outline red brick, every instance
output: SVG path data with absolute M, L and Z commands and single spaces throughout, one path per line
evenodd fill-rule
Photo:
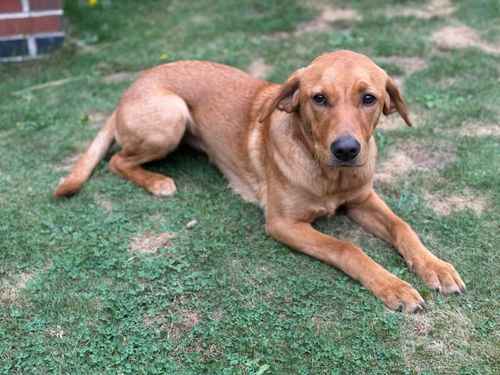
M 60 31 L 61 27 L 61 16 L 46 16 L 44 17 L 37 17 L 16 19 L 0 20 L 0 37 L 5 36 L 23 34 L 28 34 Z
M 31 27 L 32 27 L 31 33 L 52 32 L 56 31 L 60 31 L 62 24 L 60 16 L 48 16 L 44 17 L 32 17 L 32 23 Z
M 27 18 L 23 18 L 21 19 L 14 19 L 0 20 L 0 37 L 5 36 L 21 34 L 26 34 L 30 32 L 31 28 L 30 29 L 31 23 L 31 19 Z
M 23 11 L 22 10 L 21 0 L 0 0 L 0 13 L 17 12 Z
M 62 7 L 62 1 L 60 0 L 29 0 L 30 5 L 30 9 L 35 11 L 44 10 L 50 10 L 61 9 Z

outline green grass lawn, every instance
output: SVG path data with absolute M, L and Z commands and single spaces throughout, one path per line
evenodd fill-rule
M 77 1 L 66 1 L 67 39 L 65 47 L 49 58 L 33 62 L 0 65 L 0 372 L 6 374 L 56 373 L 73 374 L 365 374 L 500 374 L 500 171 L 500 3 L 496 0 L 418 1 L 392 0 L 316 2 L 247 0 L 241 1 L 217 0 L 185 1 L 175 0 L 100 0 L 94 8 Z M 164 161 L 151 164 L 150 168 L 174 176 L 179 191 L 172 199 L 157 199 L 111 173 L 103 160 L 78 196 L 57 201 L 50 195 L 75 154 L 82 152 L 133 77 L 132 72 L 177 59 L 208 59 L 246 69 L 257 60 L 265 64 L 268 80 L 281 81 L 320 53 L 342 48 L 366 53 L 400 80 L 414 117 L 415 128 L 406 128 L 401 120 L 388 121 L 377 131 L 380 171 L 375 186 L 392 208 L 413 226 L 431 251 L 454 264 L 469 288 L 464 296 L 443 297 L 427 289 L 388 245 L 366 234 L 342 216 L 318 221 L 317 226 L 325 232 L 356 243 L 381 264 L 416 287 L 428 302 L 428 311 L 414 316 L 390 312 L 368 291 L 336 269 L 291 250 L 266 236 L 262 212 L 233 194 L 219 172 L 201 155 L 184 147 Z M 442 41 L 441 31 L 455 27 Z M 185 228 L 190 220 L 198 220 L 193 228 Z M 464 28 L 474 35 L 462 36 Z

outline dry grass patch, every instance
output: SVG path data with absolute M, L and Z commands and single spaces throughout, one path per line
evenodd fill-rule
M 258 58 L 252 61 L 252 62 L 247 69 L 248 73 L 253 76 L 260 79 L 266 79 L 266 78 L 272 70 L 272 65 L 266 64 L 263 58 Z
M 329 331 L 333 331 L 337 328 L 335 322 L 322 316 L 316 315 L 314 315 L 311 319 L 312 323 L 314 326 L 315 332 L 317 336 L 319 336 Z
M 275 39 L 284 39 L 294 35 L 298 36 L 312 32 L 324 32 L 330 30 L 333 25 L 339 23 L 345 25 L 349 25 L 362 20 L 362 16 L 358 12 L 353 9 L 344 7 L 334 7 L 330 5 L 320 4 L 311 1 L 310 6 L 311 6 L 319 11 L 319 15 L 313 19 L 299 24 L 293 32 L 281 32 L 273 33 L 272 36 Z
M 56 326 L 47 328 L 45 332 L 46 336 L 50 337 L 55 338 L 61 339 L 64 335 L 65 333 L 61 326 L 57 325 Z
M 199 323 L 201 318 L 197 312 L 183 309 L 172 312 L 171 317 L 167 317 L 167 313 L 162 313 L 152 317 L 144 317 L 144 325 L 147 327 L 155 327 L 161 331 L 166 332 L 169 339 L 175 341 L 179 340 L 182 336 L 190 331 L 193 327 Z
M 138 77 L 139 73 L 140 72 L 116 72 L 118 73 L 113 73 L 105 76 L 102 78 L 102 82 L 108 84 L 113 84 L 132 81 L 136 79 Z
M 471 361 L 470 336 L 474 328 L 472 323 L 462 310 L 446 306 L 435 306 L 431 305 L 429 310 L 420 314 L 405 314 L 401 330 L 401 345 L 406 365 L 417 373 L 421 373 L 430 370 L 445 374 L 457 373 L 460 368 Z
M 295 34 L 299 35 L 310 32 L 322 32 L 330 30 L 331 25 L 337 22 L 347 23 L 351 23 L 362 20 L 362 17 L 355 10 L 347 8 L 335 8 L 331 6 L 322 5 L 320 9 L 320 14 L 315 18 L 310 21 L 298 25 L 296 29 Z
M 198 312 L 186 307 L 188 302 L 185 296 L 179 296 L 174 299 L 171 309 L 153 316 L 145 316 L 142 323 L 147 327 L 166 333 L 169 340 L 176 344 L 180 343 L 183 338 L 188 337 L 191 341 L 187 347 L 181 344 L 174 349 L 173 354 L 175 357 L 183 352 L 195 352 L 201 354 L 204 361 L 221 356 L 221 350 L 214 344 L 206 344 L 200 338 L 189 337 L 189 333 L 202 321 L 202 317 Z M 214 312 L 212 319 L 220 321 L 223 317 L 223 311 L 219 309 Z
M 383 64 L 391 64 L 396 65 L 404 71 L 404 75 L 393 75 L 392 77 L 402 92 L 404 93 L 404 82 L 406 78 L 414 73 L 424 69 L 429 65 L 426 60 L 422 58 L 418 57 L 392 56 L 388 56 L 386 57 L 378 57 L 374 59 L 377 62 Z
M 406 128 L 407 126 L 403 119 L 396 113 L 388 116 L 382 115 L 379 120 L 377 127 L 377 129 L 381 129 L 387 131 L 402 129 Z M 416 112 L 410 112 L 410 118 L 412 122 L 413 126 L 417 127 L 424 122 L 424 116 L 423 112 L 419 112 L 415 111 Z
M 406 75 L 410 75 L 417 71 L 425 69 L 428 65 L 426 60 L 422 58 L 418 57 L 393 56 L 392 56 L 385 57 L 380 57 L 375 59 L 381 63 L 386 63 L 393 64 L 398 66 L 404 70 Z
M 500 124 L 495 124 L 473 123 L 464 124 L 460 130 L 459 134 L 463 136 L 474 137 L 500 137 Z
M 485 197 L 473 192 L 469 190 L 465 190 L 462 194 L 457 194 L 448 196 L 436 195 L 426 192 L 424 198 L 432 209 L 438 214 L 442 216 L 447 216 L 454 212 L 467 209 L 471 210 L 478 215 L 482 213 L 488 206 L 488 201 Z
M 139 236 L 132 238 L 129 247 L 129 251 L 137 253 L 150 254 L 155 253 L 158 249 L 171 246 L 171 240 L 175 238 L 175 234 L 167 232 L 155 234 L 148 231 L 143 234 Z
M 395 7 L 386 10 L 386 15 L 390 17 L 414 17 L 426 20 L 437 17 L 444 17 L 449 16 L 455 12 L 455 8 L 450 0 L 432 0 L 422 7 L 418 8 L 409 7 L 407 6 Z
M 381 116 L 379 120 L 379 122 L 377 126 L 377 129 L 381 129 L 387 131 L 397 130 L 406 127 L 406 125 L 404 121 L 397 115 L 392 115 L 390 116 Z M 414 121 L 413 116 L 412 117 L 412 121 Z
M 446 26 L 435 32 L 432 36 L 432 40 L 438 49 L 445 50 L 473 48 L 472 47 L 478 48 L 487 53 L 494 54 L 500 54 L 500 46 L 492 44 L 482 41 L 476 30 L 464 25 L 460 25 L 458 26 Z
M 19 293 L 24 289 L 25 289 L 28 282 L 33 279 L 35 273 L 23 272 L 20 274 L 0 279 L 0 304 L 5 305 L 11 305 L 17 303 L 19 300 Z
M 101 208 L 108 213 L 111 213 L 113 209 L 113 207 L 112 202 L 108 199 L 99 194 L 96 194 L 94 199 L 95 199 L 96 204 Z
M 224 317 L 224 310 L 222 308 L 218 308 L 212 313 L 211 318 L 213 320 L 217 321 L 221 321 Z
M 400 148 L 391 150 L 386 158 L 378 165 L 374 180 L 384 183 L 390 183 L 401 177 L 409 174 L 415 171 L 427 171 L 437 169 L 441 169 L 454 160 L 455 156 L 455 152 L 450 145 L 442 145 L 439 149 L 411 142 L 400 145 Z

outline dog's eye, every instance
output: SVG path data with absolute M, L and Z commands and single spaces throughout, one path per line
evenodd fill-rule
M 315 94 L 312 98 L 315 103 L 323 106 L 328 104 L 328 100 L 327 97 L 321 94 Z
M 376 97 L 370 94 L 366 94 L 362 96 L 362 101 L 364 105 L 371 105 L 375 103 L 377 99 L 376 98 Z

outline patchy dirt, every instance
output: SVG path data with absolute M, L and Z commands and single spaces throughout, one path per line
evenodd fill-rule
M 500 137 L 500 124 L 495 124 L 473 123 L 465 124 L 460 130 L 459 134 L 463 136 L 474 137 L 485 137 L 487 136 Z
M 353 23 L 362 19 L 361 15 L 352 9 L 346 8 L 335 8 L 331 6 L 321 6 L 319 15 L 310 21 L 298 25 L 295 31 L 296 35 L 312 32 L 320 32 L 329 30 L 332 24 L 339 22 L 346 23 Z
M 161 331 L 167 332 L 169 338 L 176 341 L 182 337 L 186 333 L 190 331 L 193 327 L 199 323 L 201 318 L 197 312 L 188 310 L 178 310 L 174 314 L 177 319 L 172 319 L 168 318 L 166 312 L 153 317 L 144 317 L 144 325 L 147 327 L 155 327 Z
M 397 114 L 392 114 L 388 116 L 381 115 L 378 125 L 377 124 L 377 129 L 382 129 L 386 131 L 389 131 L 401 129 L 407 126 L 402 118 Z M 411 121 L 414 121 L 413 117 Z
M 394 113 L 388 116 L 381 115 L 376 129 L 381 129 L 387 131 L 402 129 L 406 128 L 407 126 L 403 119 L 402 119 L 398 113 Z M 420 112 L 414 112 L 410 111 L 410 119 L 414 127 L 417 127 L 423 123 L 424 114 Z
M 293 35 L 299 36 L 311 32 L 323 32 L 331 29 L 332 25 L 337 24 L 349 25 L 362 20 L 362 16 L 358 12 L 353 9 L 344 7 L 342 8 L 335 7 L 328 5 L 311 2 L 311 6 L 315 8 L 319 11 L 319 15 L 312 20 L 298 24 L 294 31 L 290 32 L 279 32 L 271 34 L 273 39 L 285 39 Z
M 392 7 L 386 10 L 385 14 L 389 17 L 414 17 L 425 20 L 437 17 L 444 17 L 449 16 L 455 12 L 455 8 L 450 0 L 432 0 L 424 6 L 419 8 L 406 6 Z
M 500 54 L 500 46 L 492 44 L 482 41 L 476 30 L 464 25 L 457 26 L 446 26 L 432 34 L 432 40 L 438 49 L 444 50 L 461 49 L 469 48 L 473 47 L 478 48 L 487 53 L 494 54 Z
M 113 207 L 112 202 L 108 199 L 99 194 L 96 194 L 94 199 L 95 199 L 96 204 L 101 208 L 108 213 L 111 213 L 113 209 Z
M 407 77 L 416 72 L 425 69 L 428 65 L 426 60 L 422 58 L 418 57 L 392 56 L 388 56 L 384 57 L 378 57 L 373 60 L 381 64 L 385 63 L 390 64 L 396 65 L 404 71 L 404 75 L 392 75 L 392 77 L 401 91 L 404 92 L 404 82 Z
M 425 170 L 441 169 L 454 160 L 455 156 L 455 152 L 450 145 L 443 145 L 439 148 L 431 148 L 427 146 L 408 142 L 400 145 L 398 149 L 391 150 L 386 158 L 378 165 L 375 177 L 375 181 L 386 183 L 390 183 L 397 179 L 414 171 Z
M 393 56 L 392 56 L 385 57 L 380 57 L 375 59 L 379 62 L 393 64 L 398 66 L 404 71 L 406 75 L 410 75 L 418 71 L 425 69 L 428 65 L 426 60 L 422 58 L 418 57 Z
M 429 192 L 425 193 L 424 198 L 432 209 L 438 214 L 442 216 L 446 216 L 454 212 L 469 209 L 479 216 L 488 206 L 488 202 L 485 197 L 466 189 L 462 194 L 458 194 L 447 196 L 430 194 Z
M 212 314 L 211 319 L 217 321 L 219 321 L 223 319 L 225 314 L 224 315 L 224 310 L 221 308 L 217 308 Z
M 45 332 L 45 334 L 49 337 L 61 339 L 64 335 L 65 333 L 61 326 L 57 325 L 56 326 L 47 328 Z
M 381 182 L 388 183 L 406 174 L 415 169 L 415 164 L 412 158 L 407 155 L 403 150 L 397 150 L 390 153 L 386 160 L 381 163 L 377 169 L 375 176 L 375 181 L 379 181 Z
M 263 58 L 258 58 L 252 61 L 252 63 L 248 66 L 247 70 L 249 74 L 257 78 L 262 79 L 266 79 L 266 78 L 272 70 L 272 65 L 266 64 Z
M 108 84 L 113 84 L 132 81 L 136 79 L 138 77 L 139 73 L 140 72 L 116 72 L 118 73 L 113 73 L 105 76 L 102 78 L 102 82 Z
M 175 234 L 167 232 L 156 234 L 150 232 L 146 232 L 140 236 L 134 237 L 131 241 L 129 246 L 129 250 L 133 252 L 147 254 L 155 253 L 158 249 L 171 246 L 171 239 L 175 238 Z
M 417 373 L 424 372 L 431 369 L 440 373 L 455 373 L 471 359 L 469 338 L 474 329 L 472 322 L 467 317 L 462 310 L 443 305 L 435 306 L 431 303 L 429 310 L 421 314 L 405 314 L 400 337 L 401 345 L 406 365 Z
M 28 282 L 33 279 L 34 275 L 33 273 L 24 272 L 17 275 L 4 279 L 0 279 L 0 304 L 10 305 L 16 303 L 18 300 L 19 293 L 22 289 L 26 288 Z

